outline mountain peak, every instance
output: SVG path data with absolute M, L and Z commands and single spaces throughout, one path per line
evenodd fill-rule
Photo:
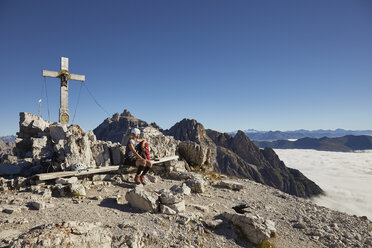
M 126 109 L 124 109 L 123 114 L 122 112 L 121 116 L 128 117 L 135 117 Z

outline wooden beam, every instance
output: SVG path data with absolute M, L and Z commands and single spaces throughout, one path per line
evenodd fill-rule
M 70 80 L 83 81 L 85 81 L 85 75 L 71 74 L 70 73 L 71 77 Z
M 42 70 L 42 76 L 46 77 L 50 77 L 57 78 L 58 76 L 58 72 L 45 70 Z
M 69 58 L 65 57 L 61 57 L 61 65 L 60 69 L 63 70 L 64 70 L 68 71 L 69 65 Z
M 119 167 L 118 165 L 114 166 L 108 166 L 96 168 L 86 169 L 88 170 L 76 171 L 64 171 L 60 172 L 46 173 L 38 174 L 34 175 L 35 179 L 41 181 L 50 180 L 58 178 L 66 177 L 79 176 L 83 176 L 96 174 L 116 171 L 120 168 Z M 157 164 L 166 162 L 174 160 L 176 160 L 180 157 L 176 156 L 171 156 L 169 157 L 165 157 L 158 160 L 151 160 L 152 164 Z
M 48 180 L 65 177 L 79 176 L 83 176 L 93 174 L 103 173 L 106 172 L 117 171 L 119 168 L 119 166 L 108 166 L 106 167 L 95 168 L 79 171 L 67 171 L 48 173 L 36 174 L 35 176 L 37 180 L 43 181 Z

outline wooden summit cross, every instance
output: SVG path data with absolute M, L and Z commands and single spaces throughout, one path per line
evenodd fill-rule
M 68 80 L 85 81 L 85 75 L 70 74 L 68 70 L 68 67 L 69 59 L 65 57 L 61 57 L 61 61 L 60 70 L 59 72 L 44 70 L 42 70 L 42 76 L 47 77 L 60 78 L 61 82 L 60 87 L 60 101 L 59 118 L 59 122 L 66 125 L 68 124 L 70 118 L 69 114 L 68 105 Z

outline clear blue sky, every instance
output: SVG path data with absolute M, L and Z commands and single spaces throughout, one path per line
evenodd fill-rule
M 86 85 L 110 115 L 128 109 L 137 117 L 148 122 L 157 122 L 162 128 L 168 128 L 185 117 L 196 119 L 206 127 L 221 131 L 254 128 L 260 130 L 327 129 L 372 129 L 372 1 L 347 0 L 235 1 L 207 0 L 147 1 L 143 0 L 121 1 L 35 1 L 0 0 L 0 7 L 0 135 L 15 134 L 18 130 L 19 112 L 36 113 L 43 82 L 42 69 L 59 70 L 61 56 L 70 57 L 70 72 L 86 75 Z M 93 129 L 108 117 L 94 102 L 83 87 L 75 121 L 86 130 Z M 51 117 L 51 121 L 57 121 L 59 102 L 59 80 L 48 78 L 47 85 Z M 70 81 L 70 113 L 72 119 L 78 97 L 80 82 Z M 45 92 L 43 96 L 42 116 L 48 119 Z

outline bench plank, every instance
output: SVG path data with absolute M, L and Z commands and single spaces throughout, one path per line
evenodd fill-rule
M 86 170 L 78 171 L 67 171 L 48 173 L 44 173 L 33 175 L 35 176 L 36 180 L 42 181 L 65 177 L 81 176 L 97 174 L 101 173 L 117 171 L 120 167 L 118 165 L 114 165 L 112 166 L 108 166 L 96 168 L 91 168 Z M 161 158 L 157 160 L 151 160 L 151 161 L 153 165 L 170 161 L 175 160 L 176 160 L 180 157 L 177 156 L 169 156 L 171 157 L 167 157 Z

